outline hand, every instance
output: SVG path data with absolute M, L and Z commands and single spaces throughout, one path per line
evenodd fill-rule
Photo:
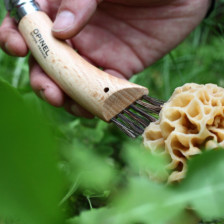
M 141 71 L 146 67 L 152 64 L 162 57 L 184 40 L 189 33 L 200 23 L 206 14 L 211 0 L 103 0 L 37 0 L 40 6 L 55 22 L 52 30 L 55 37 L 67 40 L 72 47 L 78 50 L 79 54 L 96 66 L 102 67 L 105 71 L 117 77 L 129 79 L 132 75 Z M 70 112 L 78 116 L 93 117 L 90 113 L 86 111 L 66 96 L 60 89 L 41 69 L 35 61 L 31 58 L 30 67 L 30 79 L 31 85 L 35 92 L 44 99 L 51 104 L 58 107 L 63 106 Z M 28 51 L 26 44 L 17 29 L 16 25 L 11 18 L 7 15 L 0 28 L 0 45 L 3 50 L 8 53 L 15 56 L 25 56 Z

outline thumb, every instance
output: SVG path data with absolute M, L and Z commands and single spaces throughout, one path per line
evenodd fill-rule
M 96 9 L 98 4 L 104 0 L 62 0 L 58 13 L 54 22 L 53 28 L 52 30 L 55 37 L 62 39 L 68 39 L 76 35 L 85 25 L 94 13 Z

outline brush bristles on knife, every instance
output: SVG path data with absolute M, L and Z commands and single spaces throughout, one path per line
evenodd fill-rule
M 110 120 L 113 122 L 127 135 L 132 138 L 136 138 L 140 135 L 142 135 L 146 127 L 152 122 L 156 121 L 159 113 L 164 102 L 155 98 L 145 95 L 143 95 L 141 99 L 132 104 L 116 116 Z
M 117 78 L 108 74 L 92 65 L 78 55 L 76 51 L 63 41 L 54 38 L 52 34 L 52 22 L 48 16 L 43 12 L 41 12 L 34 0 L 7 0 L 6 5 L 7 9 L 17 15 L 18 27 L 32 54 L 36 60 L 49 77 L 69 96 L 75 101 L 87 110 L 101 119 L 107 122 L 113 122 L 130 137 L 134 138 L 141 135 L 150 122 L 154 121 L 160 110 L 162 102 L 147 96 L 148 94 L 148 89 L 142 86 L 130 82 L 126 80 Z

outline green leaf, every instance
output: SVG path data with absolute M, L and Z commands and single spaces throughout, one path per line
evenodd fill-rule
M 167 223 L 168 220 L 172 220 L 182 212 L 186 204 L 179 202 L 174 206 L 171 199 L 175 198 L 175 193 L 170 189 L 165 187 L 164 185 L 156 184 L 144 178 L 134 178 L 129 181 L 128 186 L 118 193 L 115 197 L 110 205 L 101 209 L 96 209 L 89 211 L 84 212 L 78 217 L 76 217 L 70 220 L 69 224 L 112 224 L 132 224 L 136 223 L 153 224 L 161 224 Z
M 68 220 L 67 223 L 68 224 L 101 224 L 105 223 L 104 221 L 106 220 L 109 214 L 110 210 L 106 208 L 101 208 L 99 209 L 93 209 L 90 211 L 86 211 L 81 213 L 79 217 L 76 217 Z
M 161 181 L 167 180 L 168 172 L 166 168 L 169 162 L 167 157 L 163 155 L 154 155 L 148 150 L 144 149 L 142 142 L 142 138 L 141 140 L 140 138 L 141 142 L 136 139 L 135 141 L 126 143 L 123 148 L 122 153 L 122 157 L 126 162 L 130 168 L 132 170 L 139 175 L 139 173 L 142 175 L 150 176 L 150 178 Z
M 77 183 L 78 180 L 79 185 L 85 188 L 93 189 L 99 192 L 108 188 L 115 177 L 115 170 L 112 164 L 108 158 L 101 157 L 92 151 L 88 149 L 85 145 L 74 139 L 73 143 L 74 147 L 67 148 L 64 154 L 68 163 L 69 168 L 70 172 L 70 179 Z
M 89 144 L 91 144 L 100 143 L 105 134 L 105 130 L 107 129 L 108 125 L 107 123 L 98 119 L 94 121 L 96 124 L 92 127 L 90 127 L 80 122 L 75 126 L 71 129 L 73 134 L 73 137 L 78 138 L 84 142 L 86 142 Z M 90 120 L 89 123 L 92 123 Z
M 119 193 L 113 203 L 114 209 L 113 214 L 110 218 L 113 224 L 118 223 L 128 224 L 131 223 L 151 223 L 155 224 L 160 223 L 166 223 L 166 221 L 176 217 L 183 210 L 186 205 L 184 201 L 175 201 L 175 197 L 176 193 L 166 186 L 166 185 L 154 183 L 149 180 L 145 178 L 132 178 L 129 183 L 128 187 Z
M 40 115 L 27 106 L 16 90 L 4 82 L 0 80 L 0 96 L 1 100 L 0 121 L 0 216 L 5 218 L 9 217 L 21 221 L 21 223 L 38 224 L 51 224 L 62 223 L 62 215 L 59 209 L 58 204 L 62 196 L 63 180 L 57 167 L 58 160 L 57 153 L 57 147 L 54 139 L 44 120 Z
M 224 218 L 224 196 L 223 198 L 224 192 L 224 150 L 214 150 L 205 153 L 192 159 L 189 164 L 189 168 L 188 173 L 186 178 L 179 187 L 178 192 L 182 196 L 182 200 L 186 199 L 190 205 L 203 219 L 208 220 L 213 220 L 217 218 Z

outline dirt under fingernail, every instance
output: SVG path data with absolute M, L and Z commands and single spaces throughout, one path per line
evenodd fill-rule
M 9 51 L 8 42 L 7 44 L 6 42 L 4 47 L 8 54 L 9 52 L 11 55 L 10 49 Z
M 44 90 L 43 89 L 39 91 L 39 95 L 45 102 L 46 100 L 46 96 L 45 98 Z

